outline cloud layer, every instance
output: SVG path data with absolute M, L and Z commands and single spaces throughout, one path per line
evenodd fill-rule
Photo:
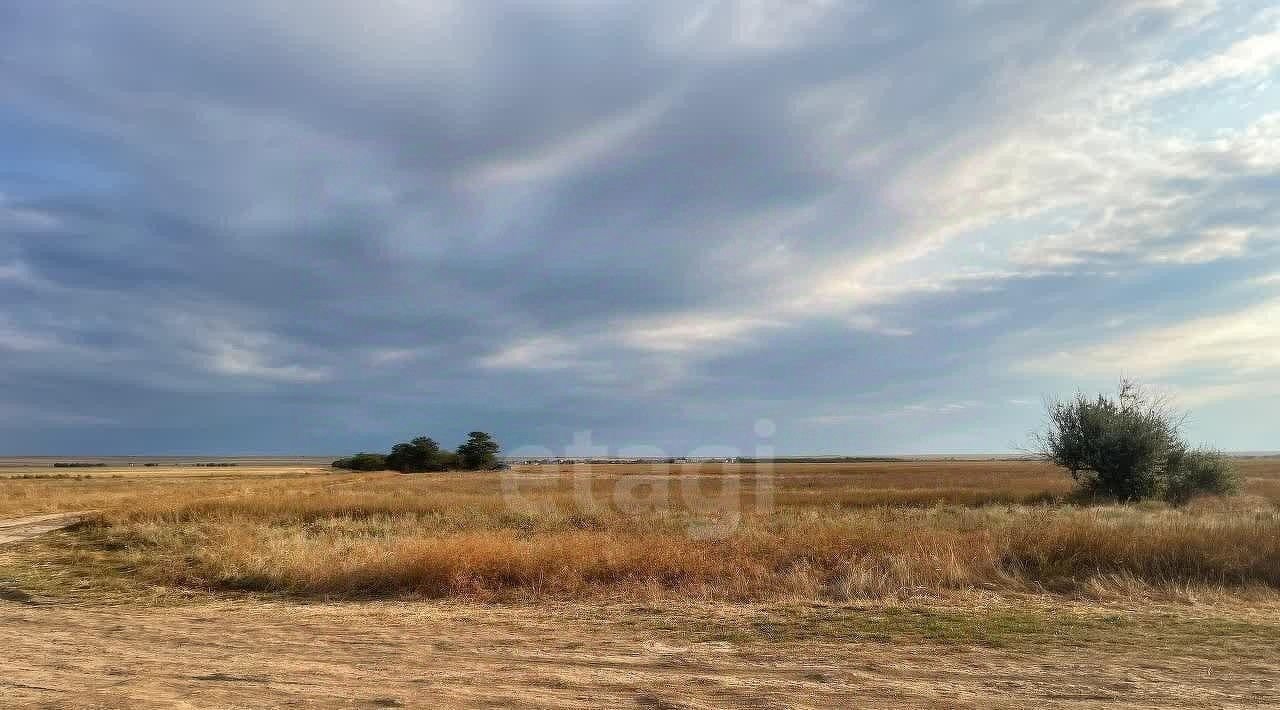
M 426 430 L 446 440 L 483 425 L 509 444 L 562 448 L 580 430 L 613 447 L 649 443 L 677 453 L 715 443 L 803 452 L 997 451 L 1023 443 L 1042 394 L 1109 386 L 1121 373 L 1148 379 L 1197 407 L 1193 434 L 1232 449 L 1275 449 L 1274 432 L 1259 423 L 1280 397 L 1280 199 L 1280 14 L 1266 2 L 1123 0 L 1023 4 L 966 0 L 920 4 L 811 0 L 416 2 L 227 2 L 186 8 L 152 0 L 11 2 L 0 19 L 0 337 L 0 450 L 14 452 L 344 452 Z M 778 430 L 762 442 L 753 424 L 770 418 Z

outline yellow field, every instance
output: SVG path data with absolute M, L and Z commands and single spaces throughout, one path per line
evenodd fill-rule
M 779 599 L 853 600 L 1047 589 L 1068 595 L 1175 596 L 1211 590 L 1258 596 L 1280 588 L 1280 461 L 1244 460 L 1245 495 L 1229 499 L 1206 499 L 1179 510 L 1158 503 L 1136 506 L 1075 506 L 1061 501 L 1068 492 L 1066 476 L 1042 464 L 1018 461 L 741 465 L 533 467 L 502 473 L 409 475 L 341 473 L 291 468 L 102 470 L 82 479 L 13 479 L 0 481 L 8 511 L 97 510 L 65 543 L 63 552 L 96 561 L 100 570 L 128 568 L 132 578 L 162 587 L 371 598 L 578 598 L 596 595 L 736 601 Z
M 960 707 L 1229 705 L 1267 707 L 1279 702 L 1280 658 L 1280 458 L 1240 460 L 1245 490 L 1234 499 L 1202 499 L 1185 508 L 1068 504 L 1068 478 L 1050 467 L 1022 460 L 759 465 L 528 467 L 504 473 L 452 474 L 338 473 L 326 468 L 284 463 L 222 469 L 113 467 L 72 471 L 38 466 L 0 468 L 0 519 L 51 511 L 94 510 L 80 526 L 0 549 L 0 633 L 11 639 L 11 661 L 0 661 L 14 706 L 276 706 L 360 707 L 441 706 L 832 707 L 853 704 Z M 84 655 L 73 669 L 56 659 Z
M 111 509 L 122 509 L 134 502 L 163 499 L 172 496 L 219 496 L 258 495 L 271 490 L 287 490 L 292 484 L 323 476 L 327 481 L 333 475 L 327 469 L 293 464 L 271 465 L 248 465 L 231 468 L 201 468 L 186 466 L 144 467 L 114 466 L 103 468 L 55 469 L 46 464 L 41 466 L 25 465 L 0 466 L 0 518 L 47 512 Z

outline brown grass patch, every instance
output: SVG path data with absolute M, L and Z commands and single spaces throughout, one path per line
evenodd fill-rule
M 1113 594 L 1179 595 L 1189 589 L 1280 590 L 1280 513 L 1268 495 L 1280 467 L 1251 466 L 1247 484 L 1253 495 L 1172 509 L 1162 505 L 1080 507 L 1045 503 L 1064 492 L 1063 477 L 1047 467 L 1027 462 L 783 465 L 771 475 L 756 467 L 707 468 L 595 467 L 589 477 L 545 466 L 515 473 L 517 497 L 498 474 L 364 475 L 268 480 L 214 497 L 204 490 L 174 490 L 101 513 L 78 533 L 87 545 L 107 553 L 113 564 L 155 583 L 190 588 L 345 597 L 573 598 L 612 595 L 737 601 L 783 599 L 843 601 L 992 591 L 1006 594 L 1042 590 L 1084 595 Z M 641 491 L 636 500 L 617 495 L 620 490 Z

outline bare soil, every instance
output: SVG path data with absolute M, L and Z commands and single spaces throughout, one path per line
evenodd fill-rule
M 0 545 L 8 544 L 27 540 L 49 532 L 67 527 L 79 521 L 83 515 L 90 511 L 38 515 L 4 520 L 0 520 Z
M 778 708 L 880 707 L 1065 708 L 1274 707 L 1280 704 L 1280 653 L 1264 645 L 1245 652 L 1146 636 L 1099 644 L 998 648 L 912 642 L 826 639 L 775 641 L 759 637 L 724 641 L 700 640 L 681 624 L 697 625 L 696 609 L 666 615 L 676 629 L 626 622 L 659 610 L 543 605 L 536 608 L 450 604 L 309 604 L 234 601 L 165 608 L 86 607 L 0 601 L 0 637 L 5 639 L 0 687 L 6 707 L 261 708 L 497 707 Z

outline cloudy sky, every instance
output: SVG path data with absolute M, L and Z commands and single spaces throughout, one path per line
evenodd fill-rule
M 1125 374 L 1172 392 L 1191 413 L 1191 438 L 1233 450 L 1280 449 L 1280 9 L 1267 0 L 891 1 L 863 0 L 363 0 L 172 2 L 168 0 L 16 0 L 0 4 L 0 453 L 333 453 L 376 448 L 423 431 L 451 445 L 473 428 L 491 429 L 509 449 L 534 444 L 559 452 L 581 431 L 612 451 L 639 444 L 681 454 L 703 446 L 772 447 L 785 454 L 1010 451 L 1040 422 L 1042 396 L 1111 388 Z

